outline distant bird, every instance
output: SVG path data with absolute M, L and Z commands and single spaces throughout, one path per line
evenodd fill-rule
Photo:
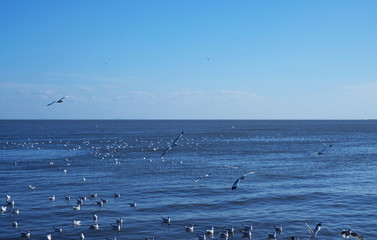
M 15 203 L 13 199 L 12 201 L 6 201 L 7 205 L 10 206 L 14 207 Z
M 47 240 L 51 240 L 51 234 L 49 234 L 51 233 L 47 234 L 46 238 Z
M 70 201 L 71 199 L 72 198 L 68 195 L 66 195 L 65 198 L 65 200 Z
M 98 217 L 95 213 L 93 216 L 93 220 L 96 221 L 98 220 Z
M 267 235 L 267 239 L 277 240 L 276 239 L 276 233 L 274 230 L 274 233 L 270 234 L 271 233 L 266 233 Z
M 58 100 L 56 100 L 46 105 L 49 106 L 55 103 L 62 103 L 63 101 L 63 99 L 67 98 L 70 96 L 67 96 L 63 97 Z
M 92 224 L 94 225 L 90 225 L 89 228 L 89 229 L 94 230 L 98 230 L 99 229 L 99 225 L 97 224 Z
M 21 237 L 25 238 L 30 239 L 31 233 L 30 235 L 30 231 L 24 232 L 19 231 L 21 235 Z
M 235 190 L 240 182 L 240 181 L 245 179 L 248 175 L 256 173 L 254 172 L 256 171 L 251 171 L 253 172 L 250 172 L 242 176 L 235 181 L 232 187 L 232 190 Z
M 243 225 L 245 231 L 253 231 L 253 227 L 251 223 L 250 225 Z
M 344 236 L 344 239 L 349 239 L 350 237 L 357 238 L 359 240 L 364 240 L 364 238 L 357 233 L 356 232 L 352 232 L 351 229 L 346 230 L 344 229 L 343 228 L 342 232 L 339 233 L 339 236 L 340 234 L 343 238 Z
M 136 205 L 136 202 L 132 203 L 129 203 L 130 207 L 136 207 L 137 203 Z
M 234 227 L 233 226 L 229 228 L 225 227 L 223 228 L 229 233 L 234 233 L 235 231 Z
M 352 236 L 350 237 L 357 238 L 359 240 L 364 240 L 364 238 L 358 234 L 359 233 L 353 232 L 351 231 L 350 235 Z
M 314 231 L 311 229 L 309 225 L 305 222 L 306 225 L 311 235 L 314 235 L 312 236 L 316 237 L 321 228 L 321 222 L 317 224 L 314 230 Z
M 78 226 L 81 225 L 81 221 L 75 220 L 73 220 L 73 224 L 74 226 Z
M 17 228 L 18 224 L 18 222 L 14 220 L 12 222 L 12 226 Z
M 170 224 L 171 220 L 171 218 L 169 215 L 168 218 L 161 217 L 161 219 L 162 219 L 164 223 L 166 223 Z
M 330 146 L 327 146 L 319 152 L 317 152 L 317 155 L 321 155 L 325 153 L 323 152 L 332 147 L 332 144 L 328 145 Z
M 114 193 L 114 198 L 120 198 L 120 194 L 118 193 Z
M 10 195 L 6 195 L 6 201 L 8 201 L 12 198 L 11 197 Z
M 240 232 L 244 235 L 243 236 L 247 237 L 251 237 L 252 233 L 253 232 L 249 230 L 245 231 L 243 230 Z
M 85 238 L 84 234 L 82 232 L 80 235 L 80 240 L 84 240 Z
M 225 233 L 219 233 L 220 237 L 223 238 L 228 238 L 229 236 L 229 235 L 228 231 L 223 232 Z
M 121 229 L 121 225 L 115 225 L 111 224 L 113 230 L 115 230 L 120 231 Z
M 274 225 L 275 232 L 279 234 L 282 234 L 283 228 L 282 229 L 282 224 L 280 224 L 280 227 L 277 227 Z
M 62 233 L 62 227 L 60 226 L 58 227 L 53 227 L 54 231 L 57 232 Z
M 206 235 L 207 234 L 213 235 L 215 233 L 214 228 L 215 227 L 211 227 L 211 229 L 205 231 Z
M 197 234 L 198 239 L 201 240 L 206 240 L 206 236 L 204 233 L 202 236 Z
M 35 190 L 37 188 L 34 186 L 29 185 L 28 188 L 29 186 L 29 190 Z
M 180 135 L 174 140 L 172 144 L 169 145 L 161 155 L 160 157 L 162 158 L 168 151 L 172 149 L 172 147 L 176 146 L 177 145 L 177 141 L 181 138 L 184 133 L 183 130 Z
M 122 225 L 123 223 L 123 218 L 121 217 L 118 219 L 116 219 L 116 223 L 119 225 Z
M 1 206 L 1 213 L 4 213 L 7 209 L 7 207 L 5 206 Z
M 19 215 L 20 214 L 19 209 L 15 209 L 17 210 L 11 210 L 11 213 L 14 214 Z
M 200 177 L 199 176 L 196 180 L 195 178 L 195 182 L 197 182 L 202 179 L 210 176 L 210 172 L 205 175 Z
M 79 209 L 80 211 L 81 205 L 76 205 L 78 206 L 73 206 L 73 209 L 78 211 Z
M 191 225 L 193 226 L 185 226 L 185 230 L 188 231 L 189 231 L 193 232 L 194 230 L 194 224 Z
M 55 201 L 55 195 L 51 196 L 49 196 L 49 200 L 54 201 Z

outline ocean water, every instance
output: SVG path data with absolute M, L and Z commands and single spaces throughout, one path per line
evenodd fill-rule
M 234 226 L 236 232 L 228 239 L 246 239 L 241 232 L 243 225 L 253 225 L 252 239 L 266 239 L 268 234 L 274 231 L 274 225 L 283 227 L 283 233 L 277 235 L 277 239 L 290 239 L 290 235 L 304 239 L 311 239 L 305 221 L 313 228 L 321 221 L 322 227 L 316 238 L 323 240 L 343 239 L 338 233 L 344 228 L 353 230 L 368 239 L 377 239 L 377 183 L 377 120 L 349 121 L 221 121 L 195 121 L 83 120 L 51 121 L 33 120 L 27 121 L 1 120 L 0 127 L 0 205 L 6 206 L 6 194 L 16 203 L 0 215 L 0 239 L 20 239 L 20 231 L 31 231 L 31 239 L 45 239 L 48 233 L 52 233 L 52 239 L 80 239 L 80 234 L 84 233 L 86 239 L 104 239 L 112 237 L 119 239 L 142 239 L 153 236 L 157 239 L 198 239 L 197 234 L 202 235 L 206 229 L 215 228 L 215 234 L 206 239 L 217 239 L 224 226 Z M 185 132 L 177 144 L 160 159 L 164 150 L 181 132 Z M 247 176 L 233 192 L 231 188 L 236 179 L 253 170 L 257 173 Z M 125 219 L 120 232 L 110 227 L 121 217 Z M 99 230 L 89 230 L 89 226 L 95 223 L 92 217 L 94 213 L 98 215 Z M 76 198 L 87 196 L 79 211 L 72 209 L 77 205 Z M 195 224 L 195 232 L 186 232 L 183 226 Z M 171 216 L 171 224 L 164 223 L 161 218 Z M 54 232 L 53 226 L 64 228 L 62 233 Z M 101 207 L 96 203 L 101 199 L 109 200 Z M 80 226 L 73 226 L 73 219 L 82 221 Z M 12 226 L 12 220 L 18 221 L 18 228 Z M 12 213 L 12 209 L 19 209 L 20 215 Z M 197 177 L 211 175 L 196 182 Z M 130 206 L 131 201 L 137 203 L 136 208 Z M 121 198 L 114 198 L 114 193 L 119 193 Z M 98 198 L 91 198 L 90 194 L 98 194 Z M 29 185 L 36 186 L 35 190 L 29 190 Z M 70 201 L 65 200 L 66 195 L 72 196 Z M 316 154 L 326 148 L 322 155 Z M 48 199 L 54 195 L 55 201 Z

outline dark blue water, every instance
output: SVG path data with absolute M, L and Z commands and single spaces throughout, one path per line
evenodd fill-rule
M 207 229 L 214 227 L 216 232 L 224 232 L 223 226 L 234 226 L 237 232 L 229 239 L 245 239 L 240 232 L 242 225 L 252 224 L 254 228 L 252 239 L 266 239 L 266 232 L 273 233 L 273 225 L 283 225 L 283 232 L 277 239 L 289 239 L 290 235 L 298 236 L 302 239 L 309 239 L 309 233 L 305 221 L 313 228 L 319 222 L 323 223 L 317 239 L 343 239 L 338 233 L 344 228 L 350 228 L 368 239 L 377 239 L 377 234 L 374 230 L 377 226 L 377 121 L 195 121 L 5 121 L 0 121 L 0 204 L 6 206 L 6 193 L 15 201 L 14 209 L 19 209 L 20 215 L 11 214 L 12 207 L 8 206 L 6 211 L 0 215 L 0 239 L 20 239 L 20 231 L 31 230 L 31 239 L 45 239 L 47 234 L 52 232 L 52 239 L 80 239 L 80 233 L 84 233 L 86 239 L 104 239 L 111 236 L 120 239 L 143 239 L 148 236 L 158 239 L 195 239 Z M 161 159 L 160 155 L 182 130 L 184 134 L 178 144 Z M 236 190 L 232 191 L 231 187 L 236 179 L 253 170 L 257 171 L 241 182 Z M 73 209 L 79 196 L 88 196 L 78 212 Z M 119 233 L 111 227 L 122 216 L 124 223 Z M 98 215 L 99 230 L 89 230 L 89 225 L 94 224 L 93 213 Z M 186 232 L 183 226 L 195 224 L 194 233 Z M 161 217 L 171 216 L 171 224 L 162 223 Z M 109 200 L 101 208 L 96 202 L 102 198 Z M 209 172 L 210 176 L 195 183 L 196 178 Z M 53 232 L 53 226 L 62 226 L 62 233 Z M 73 220 L 82 220 L 81 226 L 73 226 Z M 18 220 L 18 228 L 12 227 L 12 220 Z M 98 198 L 90 198 L 90 193 L 98 193 Z M 315 154 L 330 145 L 322 155 Z M 129 203 L 136 201 L 137 207 L 130 207 Z M 114 198 L 114 193 L 121 193 L 121 198 Z M 55 202 L 48 199 L 53 195 L 57 196 Z M 71 195 L 71 201 L 64 200 L 66 195 Z M 29 190 L 28 185 L 36 186 L 34 191 Z M 219 238 L 217 233 L 209 238 Z

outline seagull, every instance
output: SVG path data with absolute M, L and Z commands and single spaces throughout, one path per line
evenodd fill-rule
M 95 213 L 93 216 L 93 220 L 96 221 L 97 221 L 98 217 Z
M 123 223 L 123 219 L 121 216 L 120 219 L 116 219 L 116 223 L 119 225 L 122 225 Z
M 73 206 L 73 209 L 76 210 L 80 210 L 80 205 L 76 205 L 78 206 Z
M 251 237 L 252 233 L 252 231 L 248 230 L 246 231 L 240 231 L 244 234 L 242 235 L 246 237 Z
M 101 197 L 101 200 L 104 204 L 109 202 L 108 201 L 107 199 L 102 199 Z
M 274 224 L 275 233 L 276 232 L 280 234 L 282 234 L 283 228 L 282 230 L 282 225 L 281 223 L 280 227 L 276 227 Z
M 321 228 L 321 222 L 317 224 L 315 229 L 314 230 L 314 231 L 311 229 L 309 225 L 305 222 L 306 226 L 307 226 L 309 231 L 312 236 L 313 234 L 315 238 L 316 237 Z
M 98 206 L 103 207 L 103 203 L 104 205 L 103 201 L 96 201 L 97 205 L 100 205 Z
M 324 151 L 332 147 L 332 144 L 330 144 L 330 145 L 325 147 L 324 149 L 319 152 L 315 153 L 318 155 L 320 155 L 324 154 Z
M 210 227 L 212 228 L 210 230 L 206 230 L 205 232 L 206 234 L 210 234 L 210 235 L 214 234 L 215 230 L 214 232 L 214 227 Z
M 6 195 L 6 201 L 9 201 L 11 199 L 11 195 Z
M 161 219 L 162 219 L 164 223 L 166 223 L 170 224 L 171 218 L 169 215 L 168 218 L 161 217 Z
M 81 232 L 80 237 L 81 239 L 79 240 L 84 240 L 85 238 L 84 234 L 82 233 Z
M 202 179 L 210 176 L 210 172 L 205 175 L 200 177 L 199 176 L 196 180 L 195 178 L 195 182 L 197 182 Z
M 7 207 L 5 206 L 1 206 L 1 213 L 4 213 L 6 211 Z
M 12 226 L 17 228 L 18 224 L 18 222 L 14 220 L 13 222 L 12 220 Z
M 229 228 L 225 227 L 223 228 L 229 233 L 234 233 L 235 230 L 233 226 Z
M 115 230 L 120 231 L 121 229 L 121 225 L 115 225 L 111 224 L 111 225 L 114 231 Z
M 12 201 L 6 201 L 7 205 L 14 207 L 15 203 L 13 199 Z
M 74 226 L 78 226 L 81 225 L 81 221 L 75 220 L 73 220 L 73 224 Z
M 65 200 L 70 201 L 71 197 L 72 196 L 66 195 L 65 198 Z
M 54 201 L 55 201 L 55 195 L 51 196 L 49 196 L 49 200 Z
M 19 209 L 15 209 L 17 210 L 11 210 L 11 213 L 14 214 L 19 215 L 20 214 Z
M 185 226 L 185 230 L 188 231 L 189 231 L 193 232 L 194 230 L 194 224 L 191 225 L 193 226 Z
M 25 238 L 30 239 L 31 233 L 30 235 L 30 231 L 24 232 L 19 231 L 21 235 L 21 237 Z
M 36 187 L 34 186 L 29 185 L 28 188 L 29 186 L 29 190 L 35 190 Z
M 92 224 L 94 225 L 90 225 L 89 228 L 89 229 L 98 230 L 99 229 L 99 225 L 97 224 Z
M 276 233 L 275 230 L 273 234 L 270 234 L 266 232 L 267 236 L 268 239 L 272 239 L 275 240 L 276 238 Z
M 130 207 L 136 207 L 136 202 L 132 203 L 129 203 Z
M 176 146 L 177 145 L 177 141 L 181 138 L 184 133 L 183 130 L 180 135 L 175 139 L 171 145 L 169 145 L 161 155 L 160 157 L 162 158 L 168 151 L 172 149 L 172 147 Z
M 46 238 L 47 240 L 51 240 L 51 234 L 49 234 L 51 233 L 47 234 Z
M 118 193 L 114 193 L 114 198 L 120 198 L 120 194 Z
M 253 172 L 250 172 L 242 176 L 235 181 L 232 187 L 232 190 L 235 190 L 240 182 L 240 181 L 245 179 L 248 175 L 256 173 L 254 172 L 256 171 L 251 171 Z
M 225 233 L 219 233 L 221 238 L 225 238 L 223 237 L 228 238 L 229 236 L 229 235 L 228 231 L 223 232 Z
M 58 100 L 56 100 L 46 105 L 49 106 L 55 103 L 62 103 L 63 101 L 63 99 L 67 98 L 70 96 L 67 96 L 63 97 Z
M 351 229 L 346 230 L 344 229 L 338 234 L 340 235 L 345 239 L 349 239 L 351 234 L 349 233 L 351 233 Z
M 244 231 L 251 231 L 249 232 L 253 231 L 253 228 L 251 223 L 250 226 L 246 225 L 243 225 L 244 229 Z
M 62 232 L 62 227 L 60 226 L 58 227 L 53 227 L 55 232 L 63 233 Z
M 358 234 L 359 233 L 353 232 L 351 231 L 350 235 L 352 236 L 350 237 L 357 238 L 359 240 L 364 240 L 364 238 Z

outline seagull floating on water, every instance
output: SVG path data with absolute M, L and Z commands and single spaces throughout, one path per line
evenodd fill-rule
M 215 231 L 214 232 L 214 227 L 210 227 L 212 228 L 210 230 L 206 230 L 205 233 L 208 234 L 213 235 Z
M 351 229 L 345 230 L 344 228 L 341 233 L 338 234 L 340 235 L 346 239 L 349 239 L 350 237 L 357 238 L 359 240 L 364 240 L 364 238 L 357 233 L 356 232 L 352 232 Z
M 15 220 L 12 221 L 12 226 L 17 228 L 18 224 L 19 223 Z
M 130 207 L 136 207 L 137 203 L 136 205 L 136 202 L 132 203 L 129 203 Z
M 111 224 L 111 225 L 114 231 L 115 230 L 120 231 L 121 229 L 121 225 L 115 225 Z
M 206 240 L 206 236 L 204 233 L 202 236 L 197 234 L 198 239 L 201 240 Z
M 56 100 L 46 105 L 49 106 L 55 103 L 62 103 L 63 101 L 63 99 L 67 98 L 70 96 L 65 96 L 63 97 L 58 100 Z
M 78 211 L 79 209 L 80 211 L 81 205 L 76 205 L 78 206 L 73 206 L 73 209 Z
M 172 147 L 176 146 L 177 145 L 177 141 L 181 138 L 184 133 L 183 130 L 180 135 L 174 140 L 172 144 L 169 145 L 161 155 L 160 157 L 162 158 L 168 151 L 172 149 Z
M 47 234 L 46 238 L 47 240 L 51 240 L 52 238 L 51 239 L 51 234 L 49 234 L 51 233 Z
M 98 217 L 95 213 L 93 216 L 93 220 L 96 221 L 98 220 Z
M 29 185 L 28 188 L 29 186 L 29 190 L 35 190 L 37 188 L 34 186 Z
M 194 230 L 194 224 L 191 225 L 193 226 L 185 226 L 185 230 L 188 231 L 189 231 L 193 232 Z
M 121 217 L 118 219 L 116 219 L 116 223 L 119 225 L 122 225 L 123 223 L 123 218 Z
M 256 171 L 251 171 L 253 172 L 250 172 L 242 176 L 235 181 L 232 187 L 232 190 L 235 190 L 240 182 L 240 181 L 245 179 L 248 175 L 256 173 L 254 172 Z
M 161 219 L 162 219 L 164 223 L 166 223 L 170 224 L 171 220 L 171 218 L 169 215 L 168 218 L 161 217 Z
M 98 230 L 99 229 L 99 225 L 97 224 L 92 224 L 94 225 L 90 225 L 89 228 L 90 229 L 94 230 Z
M 276 227 L 274 224 L 275 233 L 276 232 L 280 234 L 282 234 L 283 228 L 282 229 L 282 224 L 280 224 L 280 227 Z
M 55 195 L 51 196 L 49 196 L 49 200 L 54 201 L 55 201 Z
M 248 230 L 247 231 L 243 230 L 240 232 L 244 234 L 242 235 L 246 237 L 251 237 L 252 233 L 252 231 Z
M 114 193 L 114 198 L 120 198 L 120 194 L 118 193 Z
M 31 233 L 30 235 L 30 231 L 24 232 L 19 231 L 21 235 L 21 237 L 25 238 L 30 239 Z
M 309 225 L 305 222 L 306 225 L 311 235 L 314 235 L 312 236 L 316 237 L 321 228 L 321 222 L 318 223 L 315 228 L 314 231 L 311 229 Z
M 1 206 L 1 213 L 4 213 L 6 211 L 7 207 L 5 206 Z
M 53 227 L 54 231 L 57 232 L 62 233 L 62 227 L 60 226 L 58 227 Z
M 85 238 L 84 234 L 82 232 L 80 235 L 80 240 L 84 240 Z
M 81 225 L 81 221 L 75 220 L 73 220 L 73 224 L 74 226 L 78 226 Z

